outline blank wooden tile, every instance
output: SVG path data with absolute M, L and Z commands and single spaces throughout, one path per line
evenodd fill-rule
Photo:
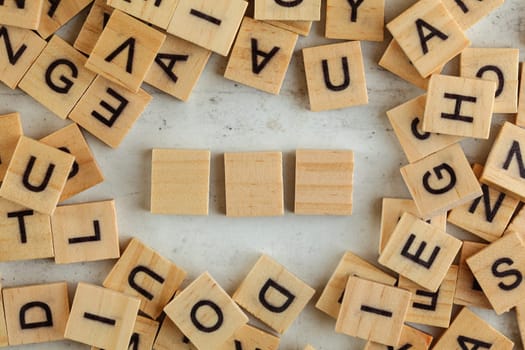
M 404 325 L 401 334 L 398 345 L 395 347 L 391 347 L 369 341 L 363 350 L 409 350 L 428 350 L 432 342 L 433 338 L 430 334 L 428 334 L 410 326 Z
M 397 282 L 396 278 L 388 274 L 356 255 L 350 252 L 346 252 L 340 261 L 321 294 L 316 304 L 316 308 L 322 311 L 335 319 L 337 318 L 343 298 L 347 281 L 349 276 L 355 276 L 380 283 L 393 286 Z
M 250 325 L 245 325 L 238 329 L 234 334 L 227 342 L 217 348 L 220 350 L 247 349 L 272 350 L 278 350 L 280 339 L 274 335 L 268 333 Z
M 0 18 L 2 18 L 2 24 L 31 29 L 37 29 L 41 18 L 41 10 L 45 1 L 43 0 L 21 1 L 11 1 L 3 1 L 0 5 Z
M 433 292 L 437 291 L 445 277 L 461 246 L 462 242 L 443 231 L 421 220 L 409 213 L 405 213 L 401 218 L 385 248 L 379 258 L 378 262 L 425 288 Z
M 523 276 L 521 271 L 525 271 L 525 257 L 522 252 L 525 247 L 519 233 L 513 232 L 504 236 L 490 245 L 467 259 L 467 263 L 493 308 L 498 315 L 508 311 L 513 307 L 521 303 L 525 289 L 525 284 L 523 283 Z
M 41 142 L 64 151 L 71 154 L 75 157 L 75 161 L 70 172 L 65 186 L 59 201 L 63 201 L 96 185 L 104 181 L 103 175 L 84 137 L 77 124 L 73 123 L 41 139 Z
M 363 279 L 354 276 L 350 276 L 347 283 L 345 293 L 335 328 L 336 332 L 387 345 L 394 346 L 398 344 L 402 330 L 410 299 L 411 293 L 404 290 Z
M 496 240 L 502 236 L 514 213 L 519 203 L 519 200 L 493 189 L 482 183 L 483 196 L 461 206 L 455 208 L 450 211 L 448 218 L 449 222 L 487 241 L 492 242 Z M 483 165 L 475 164 L 472 169 L 479 179 L 483 170 Z
M 91 53 L 110 17 L 113 11 L 113 8 L 107 5 L 105 0 L 95 0 L 74 43 L 74 47 L 78 50 L 88 55 Z
M 225 78 L 229 79 L 266 92 L 274 94 L 279 94 L 283 82 L 298 38 L 298 35 L 287 30 L 276 27 L 270 24 L 245 17 L 242 23 L 230 56 L 224 75 Z
M 469 46 L 470 42 L 465 34 L 445 7 L 441 1 L 429 0 L 422 0 L 417 2 L 396 18 L 387 24 L 387 27 L 393 36 L 421 76 L 425 79 L 458 54 L 465 48 Z
M 332 39 L 344 39 L 355 40 L 378 41 L 383 41 L 384 35 L 384 27 L 385 17 L 384 13 L 385 5 L 385 0 L 369 0 L 358 2 L 352 2 L 345 0 L 327 0 L 326 14 L 325 37 Z
M 187 41 L 168 34 L 166 39 L 155 59 L 146 76 L 145 82 L 153 86 L 166 93 L 184 101 L 188 100 L 202 73 L 212 52 Z
M 476 198 L 482 195 L 482 190 L 459 144 L 455 144 L 422 159 L 416 162 L 405 166 L 401 168 L 401 174 L 418 208 L 420 214 L 423 218 L 427 218 L 445 213 L 446 211 Z
M 295 214 L 314 215 L 351 215 L 353 203 L 352 199 L 353 185 L 354 156 L 352 151 L 348 150 L 296 150 L 295 187 Z
M 485 0 L 481 1 L 475 0 L 442 0 L 444 5 L 460 26 L 461 28 L 465 30 L 471 27 L 495 9 L 503 4 L 505 0 Z
M 142 0 L 108 0 L 108 5 L 140 19 L 163 29 L 167 28 L 172 17 L 179 0 L 144 1 Z
M 6 199 L 41 213 L 51 215 L 54 211 L 62 192 L 74 161 L 74 157 L 57 149 L 26 137 L 22 136 L 17 145 L 3 182 L 0 188 L 0 196 Z
M 146 317 L 141 316 L 137 316 L 134 327 L 133 332 L 130 338 L 128 350 L 130 348 L 134 350 L 152 350 L 155 338 L 159 327 L 159 323 Z M 92 346 L 90 350 L 105 350 L 100 348 Z
M 104 349 L 127 350 L 134 327 L 140 302 L 137 298 L 130 297 L 118 292 L 101 287 L 81 282 L 80 282 L 77 287 L 65 333 L 65 338 L 89 345 Z
M 488 245 L 483 243 L 464 241 L 461 250 L 456 290 L 454 300 L 455 305 L 473 306 L 481 308 L 490 309 L 491 307 L 489 302 L 467 264 L 466 259 L 484 249 Z
M 423 118 L 425 110 L 426 99 L 426 95 L 422 95 L 398 106 L 386 112 L 386 113 L 399 142 L 409 162 L 412 163 L 426 157 L 427 156 L 462 140 L 462 137 L 443 134 L 439 134 L 422 131 Z
M 167 315 L 190 340 L 199 350 L 209 350 L 216 349 L 217 345 L 225 342 L 240 328 L 247 323 L 248 318 L 229 296 L 208 273 L 203 273 L 178 295 L 165 307 L 164 311 Z
M 345 42 L 302 49 L 311 111 L 317 111 L 330 110 L 359 105 L 368 104 L 368 99 L 361 47 L 359 42 Z
M 292 20 L 309 21 L 319 21 L 321 16 L 321 0 L 284 1 L 266 0 L 255 0 L 255 5 L 254 18 L 257 20 L 283 20 L 288 21 Z
M 20 81 L 40 54 L 46 45 L 46 41 L 41 38 L 31 30 L 4 25 L 0 27 L 0 33 L 3 43 L 0 47 L 0 80 L 10 88 L 15 89 Z M 5 50 L 9 46 L 11 50 Z
M 3 299 L 0 294 L 0 348 L 1 347 L 7 347 L 8 345 L 8 338 L 6 321 L 3 302 Z M 2 287 L 0 283 L 0 293 L 2 292 Z
M 141 300 L 140 310 L 155 320 L 159 317 L 163 309 L 168 303 L 179 288 L 186 276 L 186 272 L 178 266 L 155 251 L 134 237 L 104 281 L 103 286 L 138 298 Z
M 195 346 L 191 342 L 170 319 L 169 317 L 165 317 L 160 328 L 154 343 L 153 350 L 196 350 Z
M 406 322 L 414 323 L 444 328 L 448 328 L 451 321 L 453 304 L 458 274 L 458 265 L 452 265 L 447 272 L 443 281 L 436 292 L 432 292 L 421 287 L 415 283 L 402 276 L 399 277 L 398 287 L 407 290 L 412 293 L 412 296 L 406 317 Z
M 87 68 L 118 84 L 119 84 L 136 93 L 138 92 L 143 81 L 166 37 L 163 33 L 120 11 L 115 10 L 103 30 L 86 63 Z
M 310 32 L 312 24 L 312 21 L 273 21 L 269 20 L 271 21 L 264 21 L 266 22 L 283 29 L 285 29 L 298 34 L 302 36 L 308 36 Z
M 449 329 L 441 337 L 438 342 L 434 345 L 433 349 L 438 350 L 486 349 L 511 350 L 514 346 L 513 342 L 467 308 L 463 308 L 459 315 L 458 315 Z
M 223 56 L 227 56 L 229 52 L 248 4 L 245 0 L 218 0 L 211 2 L 204 0 L 180 0 L 178 4 L 171 22 L 167 29 L 169 33 L 189 41 Z
M 278 216 L 284 214 L 283 191 L 282 152 L 248 152 L 246 153 L 224 153 L 225 170 L 226 216 Z
M 302 281 L 277 262 L 264 254 L 260 258 L 251 270 L 233 295 L 234 300 L 251 314 L 276 331 L 282 334 L 287 330 L 305 307 L 316 291 Z
M 3 297 L 9 341 L 10 346 L 25 344 L 30 344 L 47 342 L 60 340 L 64 339 L 64 332 L 69 313 L 69 302 L 67 284 L 66 282 L 53 283 L 9 288 L 3 289 Z
M 152 153 L 151 196 L 151 212 L 157 214 L 200 215 L 208 215 L 209 201 L 210 155 L 210 151 L 206 150 L 155 149 Z
M 119 258 L 120 255 L 117 222 L 114 199 L 96 202 L 75 204 L 61 206 L 56 209 L 51 219 L 55 252 L 55 263 L 61 264 Z
M 23 134 L 21 122 L 19 113 L 15 112 L 10 114 L 0 115 L 0 182 L 3 180 L 19 139 Z
M 525 69 L 522 69 L 520 82 L 520 87 L 518 103 L 518 111 L 515 122 L 518 126 L 524 127 L 525 125 Z
M 25 92 L 58 116 L 62 119 L 65 119 L 82 96 L 95 77 L 94 73 L 84 67 L 86 59 L 83 55 L 58 36 L 53 37 L 24 77 L 20 82 L 19 87 Z
M 489 153 L 480 181 L 500 191 L 524 201 L 525 199 L 525 166 L 523 159 L 521 147 L 525 147 L 525 130 L 508 122 L 506 122 L 500 130 Z
M 72 0 L 64 1 L 58 0 L 60 1 L 45 1 L 42 8 L 42 12 L 40 22 L 37 31 L 40 36 L 45 39 L 52 35 L 54 33 L 61 27 L 78 14 L 94 0 Z
M 102 77 L 98 76 L 72 111 L 68 118 L 70 118 L 103 142 L 113 148 L 117 148 L 121 143 L 139 117 L 151 101 L 153 97 L 141 89 L 138 93 L 134 93 L 121 86 Z

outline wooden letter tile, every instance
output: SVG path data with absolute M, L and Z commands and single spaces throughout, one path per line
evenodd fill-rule
M 385 5 L 385 0 L 369 0 L 359 1 L 337 0 L 327 0 L 326 15 L 325 37 L 333 39 L 366 40 L 369 41 L 383 41 L 384 35 L 384 25 L 385 17 L 384 13 Z
M 0 182 L 2 181 L 7 171 L 7 169 L 18 142 L 23 133 L 20 116 L 17 112 L 4 115 L 0 115 Z
M 46 39 L 79 13 L 94 0 L 69 0 L 65 1 L 61 0 L 55 0 L 53 1 L 44 1 L 40 22 L 37 31 L 42 38 Z
M 0 284 L 0 347 L 6 347 L 9 345 L 8 342 L 8 338 L 6 321 L 4 307 L 3 303 L 3 299 L 1 295 L 2 291 L 2 287 Z
M 195 280 L 189 286 L 176 296 L 174 300 L 167 305 L 164 310 L 167 315 L 199 350 L 212 350 L 224 343 L 240 328 L 247 323 L 248 318 L 229 296 L 208 273 L 204 273 Z
M 73 155 L 75 158 L 71 171 L 59 201 L 63 201 L 100 183 L 104 181 L 103 175 L 84 137 L 77 124 L 73 123 L 49 135 L 40 140 L 41 142 L 64 151 Z
M 269 20 L 271 21 L 264 21 L 280 28 L 285 29 L 298 34 L 302 36 L 308 36 L 310 32 L 312 24 L 312 21 L 273 21 Z
M 458 136 L 431 133 L 422 131 L 423 118 L 425 110 L 426 96 L 422 95 L 409 101 L 386 112 L 393 129 L 402 148 L 409 162 L 412 163 L 451 145 L 459 142 L 462 138 Z
M 104 281 L 103 286 L 141 299 L 141 305 L 140 310 L 155 320 L 159 317 L 163 309 L 171 299 L 179 287 L 186 276 L 186 272 L 172 262 L 138 240 L 135 237 L 129 244 L 124 252 Z
M 153 64 L 146 75 L 145 82 L 153 86 L 166 93 L 184 101 L 188 100 L 202 73 L 212 52 L 187 41 L 168 34 L 166 40 L 157 55 Z
M 520 210 L 518 212 L 512 219 L 505 231 L 504 234 L 512 232 L 524 233 L 525 231 L 525 207 L 522 206 Z
M 460 26 L 464 30 L 468 29 L 484 17 L 504 3 L 504 0 L 485 0 L 481 1 L 475 0 L 442 0 L 444 5 Z
M 292 20 L 309 21 L 320 21 L 321 5 L 321 0 L 284 1 L 266 0 L 255 0 L 255 7 L 254 18 L 258 20 L 281 20 L 288 21 Z
M 51 219 L 55 252 L 55 263 L 60 264 L 118 258 L 120 254 L 118 238 L 118 230 L 114 200 L 108 200 L 97 202 L 76 204 L 61 206 L 56 209 Z
M 448 217 L 449 222 L 487 241 L 492 242 L 496 240 L 502 236 L 514 213 L 519 203 L 519 200 L 493 189 L 482 183 L 483 196 L 478 198 L 473 201 L 452 209 Z M 477 177 L 481 176 L 483 168 L 480 164 L 474 164 L 473 170 Z
M 458 54 L 465 48 L 469 46 L 470 42 L 462 30 L 447 10 L 441 1 L 429 0 L 420 0 L 396 18 L 387 24 L 387 27 L 393 36 L 421 76 L 425 78 L 434 73 L 442 66 Z
M 136 93 L 138 92 L 144 79 L 166 37 L 164 34 L 136 19 L 116 9 L 112 14 L 108 22 L 93 49 L 86 63 L 86 67 L 110 80 L 123 86 Z
M 195 346 L 191 342 L 170 319 L 169 317 L 165 317 L 160 328 L 154 343 L 153 350 L 196 350 Z
M 20 1 L 12 0 L 3 0 L 0 4 L 0 12 L 1 24 L 9 25 L 29 29 L 37 29 L 41 18 L 41 10 L 45 1 L 43 0 Z
M 222 347 L 219 347 L 219 350 L 247 349 L 270 350 L 277 350 L 279 346 L 280 340 L 279 338 L 275 336 L 249 325 L 245 325 L 238 329 L 234 334 Z
M 379 263 L 395 271 L 421 286 L 433 292 L 437 291 L 445 277 L 453 261 L 460 249 L 462 242 L 443 231 L 421 220 L 409 213 L 405 213 L 401 218 L 385 248 L 379 258 Z
M 58 36 L 54 35 L 48 44 L 20 82 L 19 87 L 25 92 L 58 116 L 64 120 L 95 78 L 95 74 L 84 67 L 86 59 L 83 55 Z
M 296 178 L 295 187 L 295 214 L 318 215 L 352 215 L 352 209 L 353 177 L 354 163 L 354 156 L 352 151 L 348 150 L 296 150 L 296 167 L 295 174 Z
M 134 327 L 133 332 L 130 339 L 128 349 L 139 350 L 152 350 L 155 338 L 159 327 L 159 323 L 146 317 L 141 316 L 137 316 Z M 96 347 L 91 347 L 91 350 L 105 350 L 100 348 Z
M 57 149 L 26 137 L 22 136 L 17 145 L 3 182 L 0 188 L 0 196 L 23 206 L 45 214 L 51 215 L 54 211 L 66 182 L 74 161 L 73 156 Z
M 324 312 L 335 319 L 337 318 L 343 298 L 347 281 L 350 276 L 355 276 L 380 283 L 393 286 L 398 280 L 356 255 L 350 252 L 346 252 L 333 273 L 323 291 L 316 304 L 316 308 Z
M 398 344 L 411 297 L 411 293 L 401 289 L 389 286 L 352 276 L 348 280 L 343 300 L 335 328 L 336 332 L 387 345 L 394 346 Z
M 226 78 L 272 94 L 279 94 L 283 82 L 298 38 L 298 35 L 287 30 L 278 28 L 270 24 L 254 20 L 246 16 L 242 23 L 229 59 L 224 76 Z
M 143 1 L 145 0 L 107 0 L 108 5 L 140 19 L 163 29 L 167 28 L 173 15 L 179 0 Z
M 252 152 L 248 153 L 224 153 L 225 169 L 226 205 L 226 216 L 278 216 L 284 214 L 282 156 L 282 152 Z
M 521 340 L 522 340 L 522 345 L 525 340 L 525 303 L 520 303 L 522 304 L 517 305 L 515 309 L 516 317 L 517 322 Z
M 523 127 L 525 126 L 525 69 L 522 68 L 520 83 L 520 87 L 518 103 L 518 112 L 516 118 L 516 122 L 515 120 L 516 125 Z
M 319 111 L 337 109 L 358 105 L 368 104 L 368 99 L 361 47 L 359 42 L 345 42 L 340 43 L 308 48 L 303 49 L 303 55 L 311 111 Z
M 240 305 L 250 313 L 273 329 L 282 334 L 287 330 L 305 307 L 316 291 L 310 287 L 268 256 L 263 255 L 257 262 L 233 295 L 233 299 Z
M 451 350 L 474 349 L 487 349 L 510 350 L 514 348 L 514 343 L 483 320 L 467 308 L 463 308 L 450 327 L 443 335 L 432 349 L 439 350 Z
M 89 345 L 104 349 L 127 350 L 133 331 L 139 307 L 140 301 L 135 298 L 127 296 L 121 293 L 93 285 L 80 282 L 78 285 L 65 331 L 65 338 Z
M 523 282 L 523 273 L 525 270 L 525 257 L 523 253 L 525 246 L 521 238 L 519 233 L 513 232 L 504 236 L 479 252 L 467 259 L 467 263 L 482 289 L 487 298 L 497 314 L 499 315 L 522 302 L 525 285 Z
M 446 211 L 476 198 L 482 195 L 482 191 L 477 179 L 470 166 L 460 145 L 455 144 L 422 159 L 416 162 L 405 166 L 401 168 L 401 174 L 418 208 L 420 214 L 423 218 L 427 218 L 445 213 Z
M 141 89 L 138 93 L 134 93 L 121 86 L 102 77 L 98 76 L 72 111 L 69 117 L 70 118 L 103 142 L 113 148 L 117 148 L 123 140 L 151 100 L 151 96 Z
M 10 88 L 15 89 L 20 81 L 40 54 L 46 45 L 46 41 L 41 38 L 31 30 L 8 26 L 4 26 L 0 25 L 0 42 L 4 41 L 0 46 L 0 80 Z M 7 51 L 8 46 L 11 50 Z
M 67 284 L 66 282 L 55 283 L 9 288 L 3 290 L 3 296 L 9 341 L 9 345 L 33 344 L 60 340 L 64 339 L 64 332 L 69 313 L 69 302 Z
M 227 56 L 229 52 L 248 4 L 245 0 L 216 0 L 212 2 L 205 0 L 180 0 L 170 23 L 167 29 L 169 33 L 224 56 Z
M 74 47 L 78 50 L 88 55 L 90 55 L 93 49 L 109 19 L 114 9 L 106 4 L 106 0 L 95 0 L 85 21 L 74 43 Z
M 200 215 L 208 215 L 209 199 L 210 157 L 210 151 L 205 150 L 154 149 L 152 153 L 151 194 L 151 212 L 157 214 Z
M 428 350 L 432 342 L 433 338 L 430 334 L 425 333 L 415 328 L 405 325 L 404 325 L 401 333 L 398 345 L 395 347 L 387 346 L 377 343 L 372 342 L 368 341 L 364 349 L 365 350 Z

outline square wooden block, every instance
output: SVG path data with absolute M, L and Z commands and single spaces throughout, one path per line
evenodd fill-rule
M 412 293 L 411 302 L 406 317 L 406 322 L 409 322 L 426 325 L 444 328 L 448 328 L 451 322 L 452 310 L 458 274 L 458 266 L 452 265 L 449 269 L 445 277 L 438 290 L 434 292 L 425 289 L 401 275 L 399 279 L 398 287 L 407 290 Z
M 8 338 L 6 321 L 4 309 L 3 299 L 0 294 L 0 347 L 6 347 L 9 345 L 8 342 Z M 2 292 L 2 287 L 0 284 L 0 293 Z
M 107 4 L 112 7 L 120 10 L 126 13 L 163 29 L 167 29 L 179 0 L 143 1 L 119 0 L 108 0 Z
M 409 162 L 412 163 L 426 157 L 427 156 L 462 140 L 462 137 L 443 134 L 439 134 L 422 131 L 423 118 L 425 111 L 425 107 L 427 96 L 422 95 L 398 106 L 386 112 L 386 113 L 399 142 Z
M 0 80 L 10 88 L 15 89 L 20 81 L 48 43 L 31 30 L 2 25 L 0 28 L 0 33 L 3 43 L 0 47 Z M 8 46 L 11 50 L 6 50 Z
M 289 21 L 293 20 L 306 21 L 319 21 L 321 18 L 321 0 L 282 1 L 268 0 L 255 0 L 254 18 L 257 20 L 280 20 Z
M 206 150 L 155 149 L 152 153 L 151 196 L 151 212 L 157 214 L 198 215 L 208 215 L 209 203 L 210 157 L 210 151 Z
M 140 310 L 155 320 L 159 317 L 163 309 L 168 303 L 179 288 L 186 276 L 186 272 L 175 264 L 158 253 L 134 237 L 128 245 L 121 257 L 114 266 L 104 281 L 103 286 L 138 298 L 141 300 Z
M 477 78 L 496 82 L 496 86 L 494 106 L 494 113 L 517 113 L 519 78 L 519 49 L 495 48 L 467 48 L 460 54 L 460 76 L 473 79 Z
M 0 18 L 2 18 L 2 24 L 36 30 L 40 22 L 42 9 L 43 5 L 45 1 L 43 0 L 19 1 L 5 0 L 0 3 Z
M 518 126 L 524 127 L 525 125 L 525 69 L 522 68 L 520 83 L 520 86 L 518 102 L 518 111 L 515 122 Z
M 498 315 L 508 311 L 513 307 L 521 303 L 525 292 L 525 283 L 523 283 L 523 275 L 521 271 L 525 271 L 525 257 L 523 253 L 525 246 L 519 233 L 513 232 L 504 236 L 490 245 L 467 259 L 467 263 L 493 308 Z
M 154 343 L 153 350 L 197 350 L 193 344 L 190 341 L 180 330 L 173 322 L 169 317 L 164 317 L 164 319 L 158 333 Z
M 48 215 L 37 213 L 17 204 L 0 198 L 0 261 L 6 261 L 29 260 L 46 258 L 50 258 L 54 256 L 51 225 L 50 218 Z
M 525 202 L 525 165 L 523 162 L 522 148 L 525 148 L 525 130 L 508 122 L 505 122 L 494 142 L 490 151 L 481 176 L 480 181 L 496 189 L 520 200 Z
M 246 349 L 273 350 L 277 350 L 279 348 L 280 338 L 249 325 L 245 325 L 235 332 L 233 336 L 221 346 L 218 347 L 219 350 Z
M 421 216 L 425 219 L 445 212 L 455 207 L 470 201 L 482 195 L 482 191 L 478 181 L 460 145 L 455 144 L 428 156 L 414 163 L 405 166 L 400 169 L 403 179 L 411 194 L 415 202 Z
M 24 136 L 21 136 L 8 168 L 3 182 L 0 188 L 0 196 L 6 199 L 41 213 L 51 215 L 54 211 L 66 182 L 74 161 L 73 156 L 57 149 Z
M 302 36 L 308 36 L 310 32 L 312 24 L 312 21 L 274 21 L 268 20 L 270 21 L 264 21 L 266 22 L 280 28 L 285 29 L 298 34 Z
M 354 276 L 350 276 L 347 283 L 345 293 L 335 328 L 336 332 L 387 345 L 394 346 L 398 344 L 403 327 L 410 300 L 411 293 L 404 290 L 363 279 Z
M 276 27 L 270 24 L 245 17 L 242 23 L 234 45 L 223 77 L 269 93 L 275 94 L 279 94 L 283 82 L 299 35 L 287 30 Z
M 251 270 L 233 295 L 233 299 L 246 310 L 267 325 L 276 331 L 282 334 L 287 330 L 305 307 L 316 291 L 310 287 L 278 263 L 266 255 L 263 254 Z
M 90 55 L 93 49 L 108 21 L 113 11 L 112 7 L 108 6 L 106 0 L 95 0 L 74 43 L 74 47 L 87 55 Z
M 65 338 L 89 345 L 104 349 L 127 350 L 132 335 L 138 312 L 140 303 L 138 299 L 130 297 L 118 292 L 101 287 L 81 282 L 80 282 L 77 287 L 65 333 Z
M 471 44 L 463 31 L 445 7 L 441 1 L 429 0 L 420 0 L 386 25 L 393 36 L 421 76 L 425 78 L 434 73 L 442 66 Z
M 145 82 L 168 94 L 184 101 L 188 100 L 202 73 L 211 55 L 211 51 L 184 40 L 171 35 L 167 35 L 166 39 L 159 51 L 153 64 L 146 75 Z
M 398 345 L 397 344 L 396 349 L 403 350 L 427 350 L 429 349 L 433 339 L 433 336 L 430 335 L 415 328 L 405 325 L 402 330 Z M 393 350 L 394 348 L 377 343 L 371 342 L 369 340 L 363 350 Z
M 378 41 L 383 41 L 384 36 L 385 8 L 385 0 L 350 1 L 346 0 L 327 0 L 326 14 L 325 37 L 332 39 L 344 39 L 355 40 Z
M 437 350 L 466 349 L 489 349 L 508 350 L 513 349 L 514 343 L 467 308 L 463 308 L 459 315 L 455 319 L 450 328 L 445 332 L 434 346 L 433 349 Z
M 118 10 L 115 10 L 104 28 L 87 61 L 85 67 L 116 83 L 121 85 L 136 93 L 139 92 L 140 87 L 160 48 L 164 41 L 166 36 L 160 32 L 144 23 Z
M 296 150 L 295 189 L 295 214 L 316 215 L 352 215 L 353 202 L 352 198 L 353 188 L 354 155 L 352 151 L 348 150 Z
M 496 83 L 492 81 L 440 75 L 433 75 L 430 80 L 422 125 L 422 130 L 429 132 L 485 139 L 489 138 L 496 87 Z
M 347 281 L 350 276 L 355 276 L 380 283 L 392 286 L 396 284 L 397 279 L 383 271 L 356 255 L 350 252 L 346 252 L 340 261 L 321 294 L 316 304 L 316 308 L 322 311 L 336 320 L 339 313 L 345 290 Z
M 483 196 L 478 198 L 471 202 L 455 208 L 450 211 L 448 218 L 449 222 L 487 241 L 492 242 L 498 239 L 502 236 L 514 213 L 520 201 L 497 190 L 492 189 L 488 185 L 482 184 Z M 479 179 L 483 170 L 483 166 L 476 164 L 472 167 L 475 174 Z
M 55 252 L 55 263 L 61 264 L 109 259 L 114 259 L 120 256 L 117 221 L 114 200 L 107 200 L 98 202 L 84 203 L 61 206 L 56 209 L 51 219 Z
M 60 340 L 64 339 L 64 332 L 69 313 L 69 302 L 67 284 L 66 282 L 55 283 L 7 288 L 2 290 L 9 341 L 9 346 L 28 344 L 40 343 Z
M 461 241 L 441 230 L 421 220 L 409 213 L 405 213 L 401 218 L 385 248 L 379 258 L 378 262 L 432 292 L 436 292 L 443 281 L 462 244 Z
M 167 32 L 181 38 L 219 54 L 223 56 L 227 56 L 237 33 L 240 24 L 248 4 L 245 0 L 218 0 L 211 2 L 204 0 L 179 0 L 176 10 L 168 27 Z
M 491 306 L 489 302 L 467 264 L 466 260 L 473 255 L 485 248 L 487 244 L 475 242 L 465 241 L 464 240 L 461 251 L 456 289 L 454 300 L 454 304 L 458 305 L 479 307 L 480 308 L 491 309 Z
M 8 166 L 10 162 L 18 142 L 23 133 L 20 117 L 19 113 L 9 113 L 11 114 L 0 115 L 0 182 L 2 181 L 7 171 Z
M 224 153 L 225 171 L 226 211 L 226 216 L 279 216 L 284 214 L 283 183 L 282 156 L 282 152 L 249 152 L 245 153 Z
M 229 296 L 208 273 L 203 273 L 178 295 L 165 307 L 164 311 L 167 315 L 199 350 L 209 350 L 216 349 L 218 344 L 223 344 L 240 328 L 248 322 L 248 318 Z
M 136 121 L 151 101 L 152 96 L 141 89 L 138 93 L 134 93 L 125 88 L 102 77 L 98 76 L 72 111 L 68 118 L 70 118 L 103 142 L 113 148 L 117 148 L 131 129 Z
M 45 1 L 42 8 L 42 12 L 40 22 L 37 31 L 42 38 L 46 39 L 54 33 L 61 27 L 78 14 L 94 0 L 78 0 L 58 1 L 54 1 Z
M 26 74 L 20 82 L 19 87 L 25 92 L 62 119 L 66 119 L 70 112 L 80 99 L 86 90 L 95 78 L 95 74 L 84 67 L 86 59 L 83 55 L 55 34 Z
M 63 201 L 96 185 L 104 181 L 103 175 L 90 149 L 88 144 L 76 123 L 73 123 L 41 139 L 41 142 L 66 152 L 72 154 L 75 158 L 71 171 L 59 201 Z
M 485 0 L 481 1 L 475 0 L 441 0 L 447 9 L 463 30 L 469 29 L 471 27 L 494 10 L 503 4 L 505 0 Z
M 130 339 L 128 349 L 130 348 L 134 350 L 152 350 L 156 335 L 159 327 L 159 323 L 146 317 L 141 316 L 137 316 L 134 327 L 133 332 Z M 91 347 L 91 350 L 105 350 L 100 348 L 96 347 Z

